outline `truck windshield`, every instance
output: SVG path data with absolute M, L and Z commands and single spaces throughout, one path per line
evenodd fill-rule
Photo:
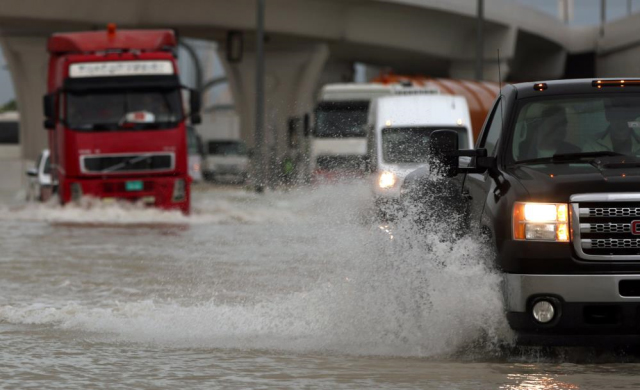
M 455 130 L 458 134 L 459 148 L 464 149 L 468 148 L 467 141 L 467 128 L 453 127 L 438 126 L 436 127 L 393 127 L 382 129 L 382 148 L 383 160 L 388 163 L 423 163 L 428 161 L 428 145 L 430 136 L 433 131 L 443 129 L 448 129 Z
M 345 137 L 366 137 L 365 126 L 367 119 L 369 101 L 352 101 L 350 102 L 324 102 L 319 105 L 316 110 L 316 117 L 315 136 L 318 137 L 328 138 L 332 137 L 336 138 Z
M 67 94 L 67 107 L 66 124 L 71 129 L 88 131 L 95 130 L 115 130 L 123 128 L 126 122 L 126 129 L 159 129 L 176 127 L 182 118 L 181 98 L 179 90 L 142 90 L 128 91 L 114 90 L 101 92 L 91 91 L 85 93 L 71 92 Z M 130 123 L 130 116 L 140 114 L 141 120 Z
M 511 146 L 513 162 L 568 161 L 578 159 L 620 155 L 636 157 L 640 156 L 640 95 L 632 94 L 604 95 L 600 94 L 581 97 L 538 99 L 526 102 L 520 105 Z

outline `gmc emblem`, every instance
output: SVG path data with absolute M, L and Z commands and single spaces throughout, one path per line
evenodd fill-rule
M 634 235 L 640 235 L 640 220 L 636 220 L 631 222 L 631 233 Z

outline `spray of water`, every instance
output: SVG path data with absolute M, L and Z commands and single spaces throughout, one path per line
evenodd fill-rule
M 335 187 L 270 194 L 264 199 L 236 192 L 200 198 L 196 203 L 197 214 L 191 217 L 140 210 L 100 209 L 93 215 L 93 209 L 39 208 L 12 212 L 14 218 L 54 220 L 101 220 L 106 213 L 112 219 L 137 222 L 149 218 L 192 223 L 193 219 L 207 222 L 201 228 L 227 224 L 230 229 L 249 222 L 263 227 L 264 241 L 274 245 L 255 249 L 256 256 L 271 253 L 263 263 L 249 262 L 251 267 L 262 267 L 261 283 L 266 286 L 251 299 L 219 299 L 215 292 L 218 285 L 215 280 L 199 280 L 203 287 L 212 289 L 211 299 L 178 300 L 149 296 L 145 299 L 104 301 L 100 304 L 81 299 L 45 304 L 37 300 L 0 307 L 0 321 L 22 324 L 48 324 L 60 329 L 89 332 L 97 337 L 118 340 L 213 348 L 267 349 L 403 356 L 442 356 L 474 351 L 495 351 L 495 346 L 510 338 L 504 319 L 499 274 L 491 268 L 491 254 L 480 241 L 468 235 L 450 236 L 450 221 L 421 219 L 419 223 L 403 214 L 390 224 L 364 218 L 371 203 L 368 189 L 362 186 L 344 185 Z M 289 288 L 297 273 L 284 271 L 269 273 L 270 268 L 279 267 L 283 261 L 314 275 L 308 285 Z M 241 272 L 238 277 L 236 295 L 241 298 L 244 286 L 252 286 L 258 281 Z M 278 242 L 283 234 L 294 237 L 295 242 Z M 191 267 L 199 267 L 211 267 L 211 262 L 191 263 Z M 220 213 L 233 217 L 217 220 Z M 287 252 L 288 245 L 296 250 Z

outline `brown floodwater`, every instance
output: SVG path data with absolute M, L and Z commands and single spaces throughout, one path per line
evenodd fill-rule
M 576 348 L 553 349 L 513 347 L 503 316 L 499 274 L 490 268 L 490 253 L 470 237 L 453 242 L 439 239 L 437 229 L 425 232 L 382 225 L 368 216 L 369 192 L 365 185 L 354 184 L 257 195 L 234 188 L 201 187 L 195 191 L 192 217 L 120 205 L 104 206 L 88 200 L 80 206 L 61 208 L 55 205 L 26 205 L 10 198 L 0 208 L 0 388 L 148 388 L 295 388 L 564 389 L 640 388 L 640 357 L 629 351 Z

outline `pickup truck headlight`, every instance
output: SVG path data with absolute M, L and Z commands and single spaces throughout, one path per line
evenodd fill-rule
M 514 206 L 513 217 L 513 235 L 515 240 L 527 240 L 565 242 L 570 242 L 569 227 L 569 220 L 568 205 L 565 203 L 544 203 L 516 202 Z
M 391 172 L 385 171 L 387 172 L 382 172 L 379 177 L 378 184 L 380 188 L 385 189 L 391 188 L 395 186 L 397 179 L 395 174 Z

